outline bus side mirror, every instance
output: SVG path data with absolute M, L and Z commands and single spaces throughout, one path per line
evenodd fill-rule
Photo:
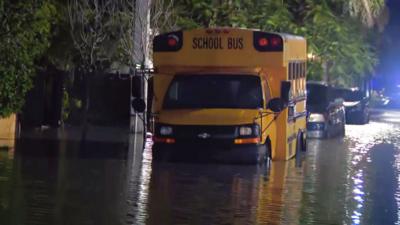
M 139 98 L 135 98 L 132 102 L 132 106 L 135 111 L 141 113 L 145 111 L 146 107 L 146 105 L 143 99 Z
M 278 113 L 284 110 L 285 106 L 285 101 L 284 103 L 283 99 L 279 98 L 274 98 L 272 99 L 268 102 L 267 109 L 269 109 L 275 113 Z
M 289 99 L 291 86 L 291 82 L 289 81 L 282 81 L 281 84 L 281 98 L 285 104 L 286 106 L 289 102 Z

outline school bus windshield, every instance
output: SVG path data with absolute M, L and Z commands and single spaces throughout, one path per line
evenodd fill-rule
M 164 101 L 163 108 L 166 109 L 182 109 L 205 108 L 236 108 L 255 109 L 263 107 L 262 91 L 260 79 L 259 77 L 246 75 L 225 75 L 219 74 L 217 75 L 179 75 L 175 77 L 170 86 Z

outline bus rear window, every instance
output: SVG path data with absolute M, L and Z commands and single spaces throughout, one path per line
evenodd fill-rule
M 263 106 L 262 92 L 260 78 L 256 76 L 246 75 L 179 75 L 175 77 L 170 86 L 164 100 L 163 109 L 182 109 L 205 108 L 242 108 L 251 109 L 262 108 Z

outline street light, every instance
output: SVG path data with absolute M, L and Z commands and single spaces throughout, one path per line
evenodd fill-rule
M 316 55 L 313 53 L 311 52 L 307 54 L 307 58 L 308 60 L 313 61 L 316 59 Z

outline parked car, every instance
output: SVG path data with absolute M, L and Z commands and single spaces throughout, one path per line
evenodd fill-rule
M 390 108 L 400 108 L 400 86 L 398 85 L 397 85 L 393 87 L 389 87 L 386 91 L 385 89 L 385 94 L 387 97 L 389 101 L 387 106 Z
M 365 124 L 369 122 L 370 115 L 369 104 L 369 97 L 366 96 L 365 92 L 356 89 L 342 88 L 336 88 L 334 90 L 336 98 L 342 98 L 344 101 L 345 110 L 346 114 L 346 123 L 353 124 Z
M 335 98 L 333 91 L 333 87 L 331 87 L 325 84 L 314 82 L 307 82 L 307 110 L 308 114 L 307 129 L 307 136 L 313 138 L 328 138 L 336 136 L 345 136 L 345 108 L 343 104 L 343 99 Z

